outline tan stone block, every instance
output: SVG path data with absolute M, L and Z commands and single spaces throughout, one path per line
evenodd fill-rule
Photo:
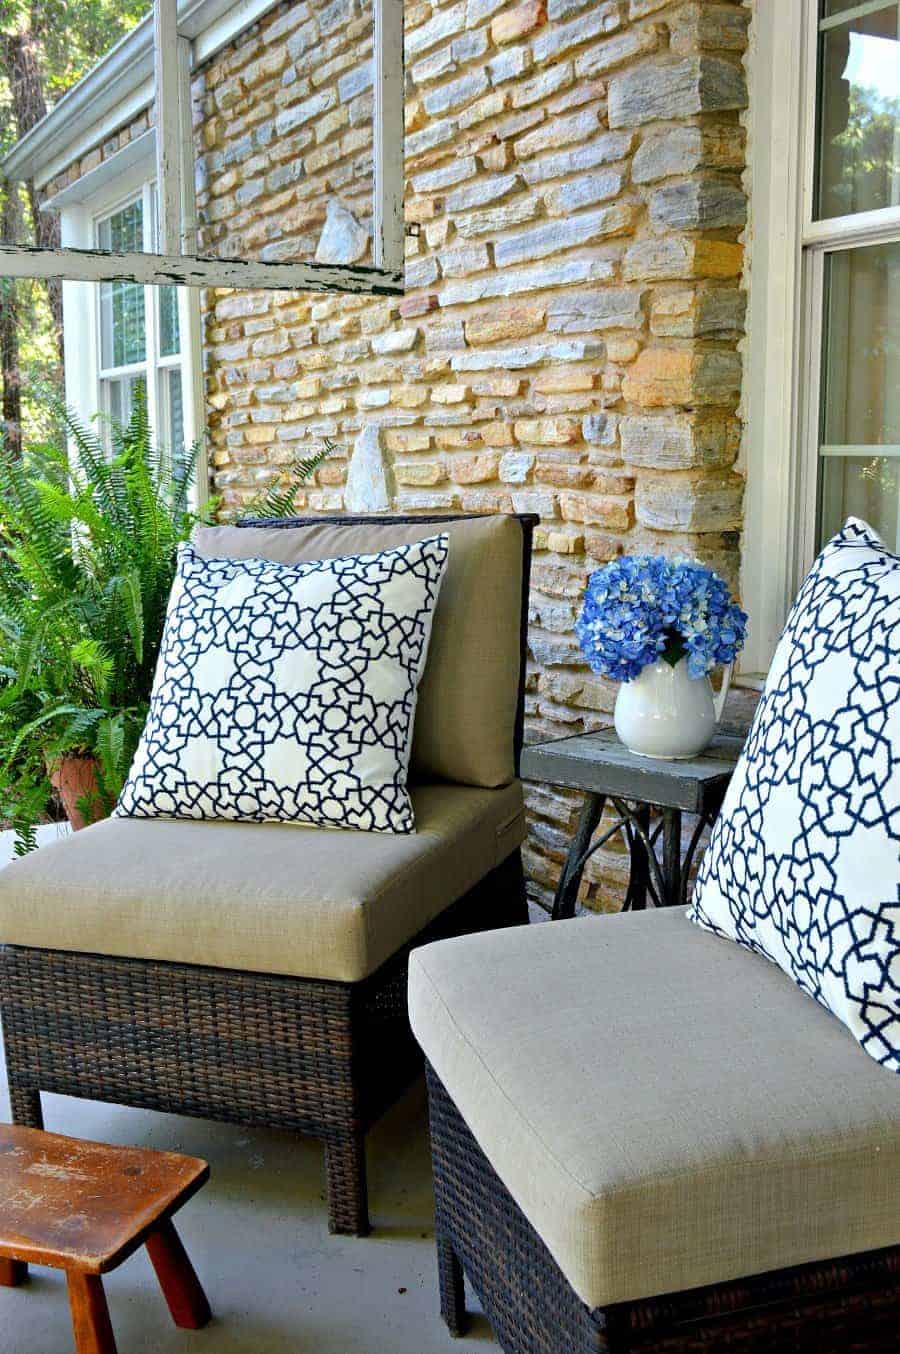
M 618 338 L 609 338 L 607 342 L 607 357 L 609 361 L 619 364 L 628 364 L 634 361 L 640 350 L 640 344 L 636 339 Z
M 444 466 L 438 462 L 430 462 L 418 461 L 394 463 L 394 472 L 397 483 L 401 485 L 418 486 L 434 486 L 444 482 L 447 478 Z
M 320 119 L 315 126 L 316 143 L 320 144 L 349 124 L 349 113 L 347 108 L 342 106 L 333 110 Z
M 505 90 L 496 90 L 486 95 L 461 112 L 458 118 L 460 130 L 464 131 L 504 112 L 508 106 L 509 96 Z
M 470 395 L 469 389 L 466 385 L 449 384 L 434 386 L 431 392 L 431 398 L 434 403 L 445 405 L 452 405 L 464 403 Z
M 532 32 L 547 22 L 547 12 L 545 0 L 527 0 L 514 9 L 494 18 L 491 24 L 491 37 L 493 42 L 498 45 L 514 41 Z
M 497 513 L 511 513 L 513 509 L 512 495 L 498 488 L 463 491 L 460 495 L 460 506 L 463 511 L 470 512 Z
M 328 461 L 319 468 L 316 473 L 317 482 L 323 486 L 335 486 L 342 485 L 346 478 L 346 465 L 332 461 Z
M 514 445 L 515 441 L 514 431 L 511 424 L 500 421 L 493 421 L 480 426 L 482 440 L 486 446 L 497 447 L 506 447 Z
M 724 240 L 695 239 L 671 235 L 664 237 L 639 240 L 627 249 L 623 263 L 623 276 L 628 280 L 656 280 L 735 277 L 741 274 L 743 263 L 743 246 Z
M 741 363 L 739 354 L 722 351 L 697 351 L 686 349 L 645 348 L 622 381 L 622 393 L 626 399 L 643 407 L 654 407 L 672 405 L 710 405 L 731 403 L 740 393 Z
M 619 537 L 603 532 L 585 532 L 585 550 L 592 558 L 604 563 L 616 558 L 623 553 L 623 543 Z
M 384 441 L 388 450 L 395 453 L 407 453 L 428 450 L 431 445 L 431 438 L 429 434 L 421 430 L 415 429 L 386 429 L 383 434 Z
M 564 491 L 559 494 L 559 511 L 564 520 L 605 527 L 608 529 L 626 531 L 634 524 L 634 507 L 630 498 L 625 498 Z
M 576 441 L 580 435 L 580 423 L 573 419 L 561 417 L 556 418 L 520 419 L 514 424 L 516 437 L 520 442 L 540 445 L 566 445 Z
M 595 372 L 575 368 L 569 369 L 562 367 L 539 372 L 531 385 L 535 393 L 548 394 L 561 394 L 587 392 L 594 390 Z M 611 345 L 608 340 L 608 350 Z
M 500 455 L 491 453 L 482 453 L 470 456 L 455 456 L 449 466 L 451 478 L 460 485 L 476 484 L 495 480 L 498 476 Z
M 468 343 L 476 345 L 530 336 L 540 331 L 543 326 L 546 315 L 546 307 L 539 305 L 504 305 L 492 307 L 465 321 L 465 333 Z
M 483 443 L 480 428 L 460 426 L 436 427 L 433 433 L 436 445 L 447 448 L 471 448 L 479 446 Z
M 506 169 L 512 161 L 512 150 L 507 142 L 502 142 L 497 145 L 488 148 L 480 156 L 482 166 L 486 171 L 497 172 Z
M 574 531 L 546 529 L 546 548 L 556 553 L 566 555 L 581 554 L 584 549 L 584 534 Z
M 565 489 L 585 489 L 594 486 L 594 471 L 589 465 L 569 465 L 552 462 L 539 462 L 536 467 L 535 477 L 538 482 Z
M 515 398 L 520 392 L 522 387 L 522 380 L 510 374 L 498 375 L 476 376 L 472 382 L 472 391 L 479 396 Z
M 398 408 L 409 409 L 419 408 L 428 402 L 429 390 L 426 386 L 406 385 L 399 385 L 391 388 L 390 397 L 390 403 Z

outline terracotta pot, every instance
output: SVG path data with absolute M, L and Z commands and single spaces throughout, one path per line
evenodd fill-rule
M 78 831 L 93 822 L 108 816 L 99 793 L 97 781 L 97 761 L 93 756 L 65 755 L 50 770 L 51 784 L 57 792 L 73 831 Z M 79 802 L 87 799 L 91 802 L 92 815 L 86 818 L 79 808 Z

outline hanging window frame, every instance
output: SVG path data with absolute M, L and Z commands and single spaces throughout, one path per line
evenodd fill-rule
M 156 111 L 157 253 L 118 253 L 72 246 L 49 250 L 0 242 L 0 275 L 85 282 L 128 281 L 150 286 L 216 287 L 389 295 L 404 294 L 403 172 L 404 168 L 404 111 L 403 0 L 374 0 L 373 227 L 373 265 L 336 265 L 311 262 L 266 262 L 243 258 L 225 259 L 197 254 L 197 217 L 194 184 L 195 155 L 190 104 L 191 43 L 178 33 L 178 0 L 153 0 L 154 98 Z

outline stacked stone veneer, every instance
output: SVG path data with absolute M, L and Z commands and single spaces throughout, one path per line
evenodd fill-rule
M 667 3 L 663 0 L 452 0 L 445 4 L 407 4 L 407 296 L 396 300 L 264 294 L 216 294 L 209 299 L 207 336 L 212 477 L 229 515 L 293 455 L 331 437 L 340 448 L 298 508 L 344 510 L 348 457 L 361 430 L 367 484 L 379 435 L 385 473 L 371 505 L 402 510 L 533 511 L 541 516 L 533 578 L 528 737 L 555 736 L 608 722 L 615 690 L 587 671 L 573 639 L 573 616 L 588 572 L 621 550 L 691 551 L 737 577 L 742 481 L 733 468 L 741 435 L 736 412 L 741 382 L 743 192 L 746 10 L 740 3 Z M 309 258 L 315 255 L 330 199 L 338 198 L 364 226 L 369 216 L 371 75 L 365 58 L 370 19 L 348 0 L 285 6 L 204 73 L 199 131 L 208 155 L 202 206 L 214 239 L 232 235 L 278 258 L 286 231 Z M 576 807 L 571 796 L 534 786 L 527 865 L 538 896 L 551 890 Z M 615 901 L 622 871 L 609 853 L 595 863 L 591 896 L 600 906 Z M 352 484 L 349 507 L 365 505 Z
M 537 512 L 541 519 L 534 568 L 527 736 L 556 736 L 609 722 L 615 688 L 586 670 L 572 635 L 577 601 L 590 571 L 622 550 L 689 551 L 737 578 L 742 481 L 733 465 L 738 451 L 743 291 L 745 49 L 749 9 L 737 1 L 679 3 L 675 0 L 452 0 L 407 4 L 406 178 L 407 296 L 391 300 L 284 293 L 208 293 L 205 298 L 209 441 L 213 484 L 229 517 L 295 456 L 332 439 L 338 447 L 297 508 L 333 512 L 351 508 Z M 368 259 L 371 200 L 371 12 L 354 0 L 307 0 L 278 7 L 194 78 L 203 247 L 270 258 Z M 536 895 L 547 899 L 577 807 L 570 795 L 532 786 L 528 868 Z M 621 860 L 608 852 L 592 864 L 590 902 L 613 906 L 619 892 Z M 348 488 L 348 465 L 357 439 L 360 448 Z

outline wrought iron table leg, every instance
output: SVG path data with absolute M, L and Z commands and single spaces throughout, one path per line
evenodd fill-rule
M 646 842 L 649 833 L 650 813 L 648 808 L 640 807 L 633 811 L 633 820 L 644 832 L 634 831 L 630 834 L 631 842 L 631 858 L 629 883 L 623 908 L 626 911 L 642 910 L 646 909 L 650 867 Z
M 588 793 L 585 797 L 575 835 L 570 846 L 556 892 L 551 916 L 554 920 L 574 917 L 578 893 L 584 868 L 584 858 L 590 846 L 591 840 L 602 815 L 605 799 L 603 795 Z
M 665 888 L 665 896 L 661 901 L 662 905 L 669 906 L 677 905 L 681 897 L 681 851 L 682 817 L 680 809 L 666 808 L 663 812 L 664 821 L 663 832 L 663 864 L 662 869 Z

